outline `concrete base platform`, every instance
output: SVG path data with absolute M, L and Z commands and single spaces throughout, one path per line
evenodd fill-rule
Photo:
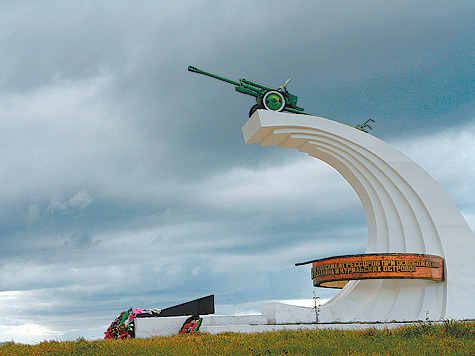
M 245 333 L 253 333 L 303 329 L 310 330 L 328 329 L 349 330 L 364 330 L 369 328 L 384 329 L 391 329 L 407 325 L 417 324 L 417 322 L 364 323 L 316 323 L 316 316 L 314 308 L 302 307 L 284 304 L 278 302 L 265 304 L 261 315 L 226 316 L 224 315 L 205 315 L 199 331 L 211 334 L 217 334 L 226 332 Z M 137 338 L 145 338 L 157 336 L 168 336 L 177 335 L 181 327 L 188 317 L 186 316 L 178 317 L 164 317 L 142 318 L 135 319 L 135 332 Z
M 267 324 L 276 324 L 315 323 L 317 320 L 316 314 L 314 308 L 305 307 L 289 305 L 283 303 L 276 302 L 270 303 L 264 305 L 262 312 L 267 318 Z
M 309 329 L 313 330 L 322 329 L 357 330 L 361 330 L 369 328 L 375 328 L 379 329 L 400 327 L 408 323 L 373 323 L 369 324 L 353 323 L 328 323 L 322 324 L 316 323 L 316 314 L 313 308 L 294 306 L 276 302 L 265 304 L 261 315 L 226 316 L 224 315 L 206 315 L 202 317 L 203 321 L 199 330 L 206 333 L 217 334 L 226 332 L 247 333 L 267 332 L 285 330 Z M 186 316 L 180 316 L 178 317 L 165 317 L 139 318 L 135 319 L 135 333 L 137 338 L 145 338 L 157 336 L 168 336 L 177 335 L 180 329 L 188 317 Z

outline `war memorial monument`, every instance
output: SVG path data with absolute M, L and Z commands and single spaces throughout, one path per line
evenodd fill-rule
M 297 265 L 311 264 L 311 278 L 315 287 L 336 288 L 342 290 L 319 308 L 318 324 L 363 322 L 372 323 L 452 319 L 459 320 L 475 318 L 475 281 L 472 274 L 475 270 L 475 237 L 459 210 L 438 183 L 425 171 L 411 159 L 388 144 L 368 133 L 368 123 L 355 127 L 305 113 L 297 104 L 297 97 L 288 93 L 286 86 L 290 79 L 277 89 L 271 88 L 242 79 L 238 82 L 212 74 L 191 66 L 187 70 L 233 84 L 238 92 L 254 96 L 257 102 L 250 110 L 249 119 L 242 128 L 245 144 L 258 143 L 262 146 L 277 145 L 281 148 L 296 149 L 326 163 L 338 171 L 354 190 L 361 201 L 366 217 L 368 232 L 367 248 L 364 254 L 336 256 L 301 263 Z M 206 316 L 200 330 L 207 332 L 276 330 L 278 326 L 292 328 L 291 324 L 316 322 L 313 308 L 287 306 L 277 302 L 264 305 L 262 316 Z M 141 337 L 171 333 L 180 326 L 181 319 L 174 324 L 173 317 L 138 322 L 137 331 L 144 332 Z

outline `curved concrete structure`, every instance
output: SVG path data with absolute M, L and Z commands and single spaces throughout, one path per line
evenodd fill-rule
M 367 220 L 368 238 L 366 253 L 421 253 L 442 256 L 446 265 L 445 282 L 439 283 L 421 280 L 396 279 L 351 281 L 334 297 L 320 308 L 320 322 L 415 320 L 429 320 L 475 318 L 475 283 L 473 274 L 475 270 L 475 237 L 457 208 L 445 192 L 433 178 L 412 160 L 391 146 L 371 135 L 341 123 L 313 116 L 257 110 L 243 127 L 245 143 L 259 143 L 263 146 L 278 145 L 282 148 L 295 148 L 325 162 L 337 170 L 352 186 L 362 203 Z

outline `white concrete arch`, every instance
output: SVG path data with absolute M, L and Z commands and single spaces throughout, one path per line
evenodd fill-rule
M 349 183 L 357 194 L 364 208 L 368 227 L 368 240 L 366 253 L 422 253 L 442 256 L 445 261 L 445 282 L 441 283 L 424 280 L 394 279 L 350 281 L 335 297 L 321 307 L 320 321 L 375 321 L 439 319 L 448 318 L 458 319 L 475 317 L 475 283 L 472 274 L 475 270 L 475 237 L 457 208 L 437 182 L 411 159 L 391 146 L 371 135 L 341 123 L 313 116 L 257 110 L 243 127 L 245 143 L 259 143 L 263 146 L 278 145 L 282 148 L 295 148 L 327 163 L 338 171 Z

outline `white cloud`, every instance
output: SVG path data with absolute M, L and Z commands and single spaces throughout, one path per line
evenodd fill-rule
M 362 210 L 357 197 L 351 188 L 339 174 L 331 168 L 321 162 L 309 157 L 304 156 L 282 165 L 267 166 L 254 169 L 239 167 L 209 177 L 198 186 L 194 185 L 188 188 L 188 194 L 194 194 L 196 200 L 205 205 L 220 210 L 232 211 L 239 214 L 258 214 L 264 211 L 270 214 L 277 214 L 290 216 L 304 212 L 308 215 L 314 214 L 323 215 L 335 210 L 353 208 Z
M 70 198 L 66 198 L 65 200 L 53 199 L 50 203 L 48 207 L 48 212 L 53 213 L 58 210 L 65 210 L 68 208 L 72 208 L 77 210 L 81 210 L 86 208 L 92 203 L 93 199 L 91 195 L 87 191 L 83 190 L 76 193 Z
M 392 144 L 406 154 L 423 168 L 439 183 L 452 199 L 459 208 L 467 220 L 470 221 L 470 216 L 475 213 L 475 196 L 474 192 L 475 182 L 475 130 L 471 125 L 458 130 L 448 130 L 435 135 L 418 138 L 413 138 L 409 141 L 405 140 L 395 142 Z M 472 230 L 475 230 L 475 226 L 471 223 Z
M 80 209 L 84 209 L 89 205 L 92 203 L 93 199 L 91 195 L 86 191 L 80 191 L 82 192 L 75 193 L 69 200 L 68 205 L 71 207 Z
M 0 326 L 0 340 L 13 340 L 17 343 L 36 344 L 43 341 L 52 340 L 56 340 L 59 336 L 63 335 L 63 332 L 52 330 L 42 325 L 34 323 L 26 323 L 21 325 L 9 326 Z
M 14 340 L 15 342 L 30 343 L 37 343 L 47 339 L 51 339 L 61 335 L 61 331 L 56 331 L 38 323 L 32 322 L 22 322 L 26 319 L 21 316 L 23 311 L 29 309 L 33 304 L 36 307 L 41 307 L 37 304 L 43 304 L 42 301 L 35 300 L 35 293 L 30 291 L 9 291 L 5 292 L 0 292 L 0 308 L 5 311 L 5 315 L 13 316 L 14 315 L 20 316 L 20 318 L 2 317 L 2 324 L 0 327 L 0 340 Z
M 33 204 L 28 208 L 27 217 L 27 222 L 30 223 L 39 220 L 40 216 L 40 212 L 38 206 L 38 204 Z

